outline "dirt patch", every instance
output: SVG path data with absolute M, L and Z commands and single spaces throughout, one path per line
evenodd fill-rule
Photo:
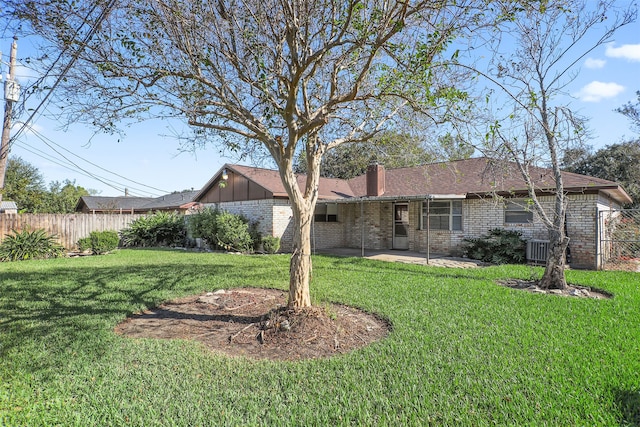
M 588 298 L 597 299 L 608 299 L 614 296 L 605 291 L 577 285 L 567 285 L 564 290 L 554 289 L 543 289 L 537 286 L 538 281 L 514 279 L 496 281 L 499 285 L 522 290 L 534 293 L 538 293 L 556 295 L 568 297 Z
M 297 360 L 329 357 L 349 352 L 383 338 L 389 333 L 390 324 L 377 316 L 348 306 L 333 304 L 294 311 L 285 309 L 287 293 L 282 290 L 250 288 L 240 288 L 187 297 L 166 302 L 158 307 L 135 314 L 117 326 L 114 330 L 119 334 L 135 338 L 190 339 L 202 342 L 211 350 L 233 356 L 243 356 L 258 359 L 287 360 Z

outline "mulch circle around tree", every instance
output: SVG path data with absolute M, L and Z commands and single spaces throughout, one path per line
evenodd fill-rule
M 298 310 L 287 310 L 286 305 L 287 293 L 281 290 L 254 288 L 238 288 L 182 298 L 166 302 L 157 307 L 132 315 L 115 328 L 116 333 L 133 338 L 190 339 L 199 341 L 213 351 L 232 356 L 242 356 L 256 359 L 295 360 L 325 358 L 355 350 L 385 337 L 390 332 L 390 324 L 376 315 L 354 308 L 338 304 L 329 304 Z
M 589 287 L 568 284 L 564 289 L 542 289 L 537 285 L 538 281 L 533 280 L 508 279 L 510 280 L 500 280 L 496 282 L 500 285 L 503 286 L 535 293 L 555 295 L 569 297 L 600 299 L 609 299 L 613 297 L 613 295 L 605 291 Z

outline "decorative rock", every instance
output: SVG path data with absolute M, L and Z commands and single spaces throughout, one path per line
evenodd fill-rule
M 280 323 L 280 328 L 287 331 L 291 329 L 291 327 L 289 321 L 286 319 Z

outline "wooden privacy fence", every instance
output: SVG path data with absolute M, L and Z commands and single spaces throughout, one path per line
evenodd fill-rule
M 142 214 L 0 214 L 0 241 L 13 230 L 17 231 L 43 229 L 49 234 L 53 234 L 57 236 L 59 242 L 67 249 L 74 248 L 80 238 L 87 237 L 93 231 L 104 231 L 108 230 L 119 231 L 137 219 L 148 215 Z

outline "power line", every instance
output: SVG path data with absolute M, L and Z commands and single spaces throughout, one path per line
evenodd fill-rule
M 55 152 L 67 160 L 67 159 L 49 144 L 52 144 L 83 161 L 101 170 L 135 184 L 140 185 L 147 188 L 158 191 L 164 194 L 170 193 L 169 191 L 155 187 L 151 186 L 145 184 L 131 179 L 110 170 L 104 168 L 76 154 L 47 137 L 36 130 L 30 126 L 31 132 L 40 139 Z M 71 164 L 75 164 L 69 161 Z
M 58 155 L 64 160 L 57 159 L 33 147 L 30 147 L 24 144 L 19 144 L 22 148 L 29 152 L 63 167 L 67 169 L 96 180 L 103 183 L 108 186 L 121 192 L 125 187 L 141 193 L 140 195 L 145 194 L 151 194 L 157 196 L 159 195 L 145 190 L 95 174 L 81 167 L 63 155 L 50 145 L 49 144 L 44 136 L 35 131 L 34 130 L 34 135 L 43 142 Z M 121 175 L 116 174 L 105 169 L 101 168 L 106 171 L 122 178 L 127 181 L 137 183 Z M 156 189 L 163 194 L 169 193 L 167 191 Z M 141 184 L 142 186 L 154 189 L 156 188 Z M 41 154 L 34 152 L 37 151 Z
M 16 146 L 32 154 L 71 171 L 103 183 L 104 184 L 120 192 L 122 192 L 125 188 L 129 190 L 131 195 L 142 197 L 158 197 L 158 195 L 115 181 L 101 176 L 80 171 L 50 156 L 42 151 L 24 144 L 16 141 Z
M 126 180 L 145 187 L 166 193 L 164 190 L 149 186 L 129 179 L 99 166 L 73 153 L 36 131 L 30 125 L 43 106 L 48 103 L 49 98 L 76 61 L 81 53 L 98 30 L 101 24 L 109 14 L 111 10 L 116 4 L 117 0 L 111 0 L 103 9 L 93 25 L 87 22 L 98 6 L 98 2 L 96 2 L 83 19 L 82 22 L 74 32 L 74 36 L 79 34 L 82 29 L 85 25 L 90 25 L 90 29 L 83 39 L 81 44 L 73 53 L 71 59 L 64 67 L 54 83 L 28 118 L 11 138 L 8 147 L 15 143 L 26 128 L 30 128 L 34 135 L 42 141 L 53 151 L 76 169 L 63 164 L 51 158 L 46 159 L 66 168 L 97 180 L 117 190 L 122 190 L 108 182 L 120 183 L 110 179 L 105 178 L 88 171 L 72 161 L 53 147 L 54 145 L 72 154 L 78 158 L 100 169 Z M 49 75 L 66 53 L 70 47 L 65 47 L 51 64 L 49 68 L 40 80 L 47 79 Z M 47 158 L 42 155 L 38 154 L 24 146 L 22 148 L 40 157 Z
M 100 182 L 120 192 L 122 192 L 125 188 L 129 191 L 131 195 L 142 197 L 158 197 L 159 195 L 134 187 L 94 174 L 82 171 L 68 165 L 61 161 L 50 156 L 42 151 L 24 144 L 16 141 L 16 146 L 32 154 L 64 168 L 66 169 Z
M 95 35 L 103 20 L 107 17 L 111 10 L 116 4 L 117 0 L 111 0 L 102 11 L 76 51 L 74 52 L 70 61 L 64 68 L 44 97 L 23 125 L 13 136 L 9 145 L 23 132 L 25 128 L 34 118 L 42 106 L 46 103 L 53 92 L 63 79 L 66 74 L 71 68 L 78 58 L 80 54 L 91 39 Z M 74 34 L 77 35 L 86 23 L 86 21 L 96 8 L 99 2 L 96 2 Z M 58 57 L 47 71 L 43 77 L 45 79 L 68 49 L 64 48 L 60 53 Z
M 117 190 L 122 190 L 109 183 L 112 182 L 118 184 L 118 182 L 93 173 L 83 168 L 71 160 L 52 146 L 54 145 L 83 161 L 101 170 L 138 185 L 164 193 L 168 193 L 167 191 L 132 180 L 102 167 L 70 151 L 36 131 L 30 124 L 42 108 L 47 104 L 50 97 L 54 91 L 77 60 L 84 49 L 96 33 L 115 5 L 118 0 L 110 0 L 101 12 L 93 24 L 87 22 L 98 6 L 98 2 L 96 2 L 86 15 L 74 33 L 74 37 L 79 34 L 82 29 L 85 25 L 90 25 L 90 29 L 83 39 L 79 47 L 74 51 L 70 60 L 61 71 L 54 83 L 28 118 L 11 138 L 8 145 L 9 146 L 17 141 L 21 134 L 28 128 L 32 131 L 34 135 L 46 144 L 50 149 L 67 162 L 67 165 L 60 163 L 59 159 L 49 158 L 42 152 L 38 154 L 21 144 L 22 148 L 38 156 L 46 159 L 65 168 L 89 177 Z M 50 74 L 67 52 L 70 47 L 65 47 L 51 64 L 44 76 L 40 78 L 41 81 L 47 79 Z

